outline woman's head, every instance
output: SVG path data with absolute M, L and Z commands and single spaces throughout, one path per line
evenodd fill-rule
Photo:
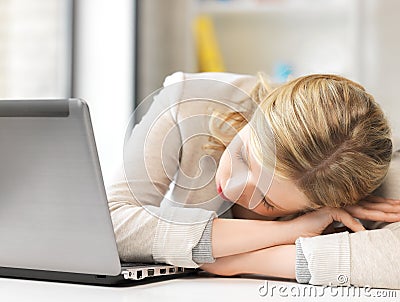
M 278 187 L 273 185 L 275 180 L 285 184 L 289 188 L 298 188 L 300 202 L 307 201 L 309 207 L 328 206 L 338 207 L 355 203 L 373 191 L 380 185 L 388 170 L 392 151 L 391 133 L 388 122 L 381 109 L 372 96 L 360 85 L 345 78 L 334 75 L 315 74 L 298 78 L 280 86 L 268 93 L 263 82 L 259 82 L 252 94 L 258 105 L 248 125 L 241 132 L 243 140 L 248 136 L 249 152 L 260 165 L 274 172 L 273 181 L 270 188 L 272 191 Z M 274 141 L 264 137 L 267 129 L 272 129 Z M 227 148 L 224 153 L 222 159 L 226 156 Z

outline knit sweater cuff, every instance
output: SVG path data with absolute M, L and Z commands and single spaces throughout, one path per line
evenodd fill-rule
M 322 235 L 314 237 L 309 237 L 305 238 L 301 237 L 299 239 L 302 251 L 308 264 L 308 268 L 311 276 L 309 283 L 315 285 L 344 286 L 349 286 L 351 277 L 350 274 L 350 251 L 349 232 L 342 232 L 326 235 Z
M 198 244 L 203 234 L 206 227 L 213 218 L 217 217 L 216 212 L 206 210 L 199 208 L 186 208 L 170 206 L 160 207 L 161 211 L 152 249 L 152 255 L 155 262 L 160 263 L 165 263 L 173 265 L 194 268 L 200 267 L 193 259 L 192 252 L 193 248 Z
M 210 219 L 205 228 L 199 242 L 198 243 L 192 250 L 192 260 L 197 263 L 199 264 L 210 263 L 214 263 L 215 259 L 212 254 L 211 234 L 212 228 L 213 219 Z
M 296 281 L 299 283 L 307 283 L 311 280 L 311 276 L 310 272 L 308 268 L 308 263 L 303 253 L 301 245 L 301 242 L 298 238 L 295 243 L 296 245 L 296 258 L 295 269 Z

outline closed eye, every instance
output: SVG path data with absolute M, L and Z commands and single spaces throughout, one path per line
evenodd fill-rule
M 265 196 L 262 200 L 263 205 L 269 210 L 274 209 L 274 206 L 273 206 L 269 203 L 267 201 L 265 198 Z
M 249 166 L 247 161 L 243 155 L 243 145 L 242 148 L 239 149 L 239 151 L 235 152 L 235 157 L 240 161 L 248 166 Z

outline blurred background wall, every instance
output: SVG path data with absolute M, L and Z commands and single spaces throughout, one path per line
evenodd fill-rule
M 104 181 L 107 186 L 117 164 L 122 160 L 122 150 L 126 125 L 134 104 L 135 83 L 134 79 L 135 67 L 135 3 L 130 0 L 75 0 L 73 4 L 74 17 L 73 26 L 74 37 L 73 54 L 73 72 L 71 96 L 85 99 L 89 105 Z
M 376 97 L 389 117 L 396 135 L 400 130 L 400 120 L 397 116 L 400 109 L 397 90 L 400 64 L 400 41 L 396 31 L 400 24 L 400 2 L 395 0 L 170 0 L 39 0 L 0 0 L 0 98 L 52 98 L 81 97 L 89 103 L 101 165 L 106 185 L 121 157 L 126 126 L 132 112 L 146 96 L 161 87 L 164 77 L 178 70 L 189 72 L 208 71 L 220 71 L 255 74 L 264 70 L 274 81 L 281 82 L 289 78 L 311 73 L 336 73 L 360 82 Z M 144 112 L 139 112 L 136 118 L 138 122 Z

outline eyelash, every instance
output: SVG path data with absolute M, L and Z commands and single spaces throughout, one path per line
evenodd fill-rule
M 244 162 L 243 155 L 242 157 L 241 151 L 237 152 L 236 153 L 236 158 L 243 162 Z
M 271 210 L 269 209 L 274 209 L 274 207 L 267 202 L 265 198 L 263 198 L 262 201 L 263 205 L 267 208 L 265 209 Z

